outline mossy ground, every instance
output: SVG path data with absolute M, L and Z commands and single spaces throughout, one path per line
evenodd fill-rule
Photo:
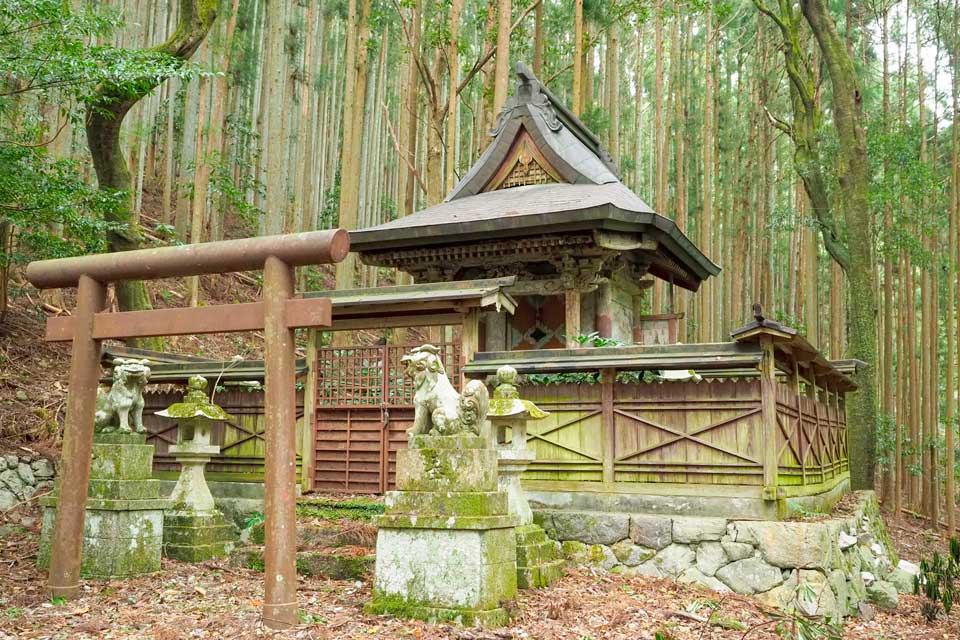
M 297 501 L 297 518 L 311 518 L 327 520 L 340 520 L 344 519 L 371 522 L 375 516 L 384 514 L 384 506 L 382 502 L 374 498 L 357 497 L 346 500 L 320 497 Z

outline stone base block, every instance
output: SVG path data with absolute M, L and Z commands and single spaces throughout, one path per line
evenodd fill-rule
M 516 527 L 517 563 L 517 577 L 518 587 L 524 589 L 548 587 L 563 575 L 564 560 L 558 558 L 555 543 L 548 538 L 541 527 L 533 524 Z
M 151 479 L 143 480 L 125 480 L 91 479 L 89 483 L 88 494 L 88 499 L 107 500 L 154 500 L 160 498 L 160 481 Z
M 163 541 L 163 512 L 159 510 L 137 511 L 87 510 L 86 514 L 82 549 L 81 576 L 88 578 L 112 579 L 152 573 L 160 570 Z M 48 506 L 44 511 L 43 526 L 38 554 L 38 566 L 43 567 L 49 566 L 51 544 L 56 512 L 54 508 Z
M 187 513 L 169 512 L 164 517 L 163 540 L 163 556 L 186 562 L 199 562 L 228 555 L 234 547 L 234 535 L 233 526 L 225 521 L 221 513 L 216 511 L 205 513 Z
M 97 437 L 92 447 L 92 455 L 90 479 L 95 480 L 147 480 L 151 478 L 154 446 L 145 444 L 126 444 L 104 443 L 102 435 Z
M 444 493 L 429 491 L 390 491 L 385 494 L 385 506 L 390 515 L 409 514 L 471 517 L 475 516 L 506 515 L 508 511 L 507 494 L 500 492 L 472 492 Z
M 515 596 L 517 587 L 515 535 L 511 527 L 503 529 L 473 530 L 397 529 L 380 528 L 377 539 L 374 606 L 399 615 L 423 618 L 422 611 L 453 611 L 469 625 L 471 620 L 496 619 L 502 602 Z
M 506 626 L 509 622 L 509 615 L 506 609 L 499 607 L 494 609 L 482 611 L 466 609 L 433 607 L 420 605 L 415 602 L 384 596 L 374 593 L 372 600 L 365 607 L 365 612 L 373 614 L 387 614 L 399 617 L 423 620 L 430 623 L 440 623 L 447 622 L 469 627 L 493 628 Z
M 497 477 L 497 453 L 495 449 L 463 449 L 446 446 L 426 447 L 400 450 L 397 455 L 397 472 L 396 485 L 399 490 L 419 492 L 496 492 L 498 488 Z M 449 438 L 456 441 L 460 438 L 439 436 L 431 438 L 436 440 Z

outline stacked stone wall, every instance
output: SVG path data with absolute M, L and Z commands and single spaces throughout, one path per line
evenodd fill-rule
M 873 492 L 862 492 L 853 514 L 802 521 L 757 521 L 660 515 L 536 510 L 535 519 L 558 544 L 564 556 L 570 561 L 590 564 L 612 572 L 669 578 L 714 589 L 754 595 L 772 606 L 809 615 L 821 615 L 837 618 L 860 613 L 866 605 L 894 608 L 897 604 L 897 593 L 911 591 L 916 565 L 899 561 L 889 540 Z
M 55 473 L 55 466 L 52 461 L 38 454 L 21 451 L 16 453 L 0 454 L 0 511 L 10 509 L 19 503 L 30 499 L 38 492 L 52 489 Z

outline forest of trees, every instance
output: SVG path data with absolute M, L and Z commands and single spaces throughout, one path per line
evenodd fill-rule
M 622 170 L 624 183 L 682 228 L 724 271 L 694 295 L 657 285 L 648 300 L 651 311 L 685 311 L 680 341 L 718 341 L 749 318 L 750 303 L 761 302 L 767 314 L 801 330 L 830 358 L 857 357 L 869 363 L 850 420 L 863 424 L 850 443 L 867 460 L 875 448 L 884 503 L 890 509 L 909 509 L 954 529 L 954 434 L 957 424 L 958 253 L 960 205 L 960 142 L 955 124 L 960 90 L 960 0 L 297 0 L 291 3 L 262 0 L 20 0 L 0 5 L 0 315 L 16 288 L 12 272 L 29 259 L 137 246 L 146 242 L 194 242 L 333 227 L 372 226 L 438 202 L 479 156 L 511 87 L 511 65 L 523 61 L 598 134 Z M 397 277 L 347 260 L 337 271 L 337 287 L 374 286 Z M 133 285 L 118 301 L 126 309 L 150 305 L 146 290 Z M 855 484 L 873 483 L 872 465 L 855 471 Z M 193 282 L 190 303 L 200 304 L 204 292 Z M 317 287 L 316 274 L 304 273 L 302 285 Z

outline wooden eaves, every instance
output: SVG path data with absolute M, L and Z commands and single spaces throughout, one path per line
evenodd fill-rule
M 465 366 L 464 371 L 466 375 L 473 377 L 495 373 L 500 366 L 509 365 L 524 374 L 536 373 L 591 372 L 612 369 L 620 371 L 661 370 L 755 368 L 761 361 L 762 353 L 758 346 L 750 344 L 723 343 L 609 347 L 488 352 L 477 353 L 473 361 Z
M 797 330 L 762 316 L 759 308 L 755 306 L 755 320 L 748 324 L 731 332 L 732 339 L 739 344 L 759 344 L 762 336 L 770 336 L 772 339 L 778 368 L 788 375 L 792 375 L 793 363 L 796 363 L 799 374 L 806 380 L 823 388 L 847 392 L 855 390 L 857 386 L 845 371 L 854 372 L 866 364 L 859 361 L 840 361 L 843 369 L 823 356 L 818 349 L 809 343 Z
M 516 276 L 465 281 L 431 283 L 313 293 L 305 293 L 303 298 L 328 297 L 332 302 L 333 331 L 387 328 L 459 325 L 468 311 L 491 308 L 512 314 L 516 307 L 516 301 L 502 289 L 515 284 Z

